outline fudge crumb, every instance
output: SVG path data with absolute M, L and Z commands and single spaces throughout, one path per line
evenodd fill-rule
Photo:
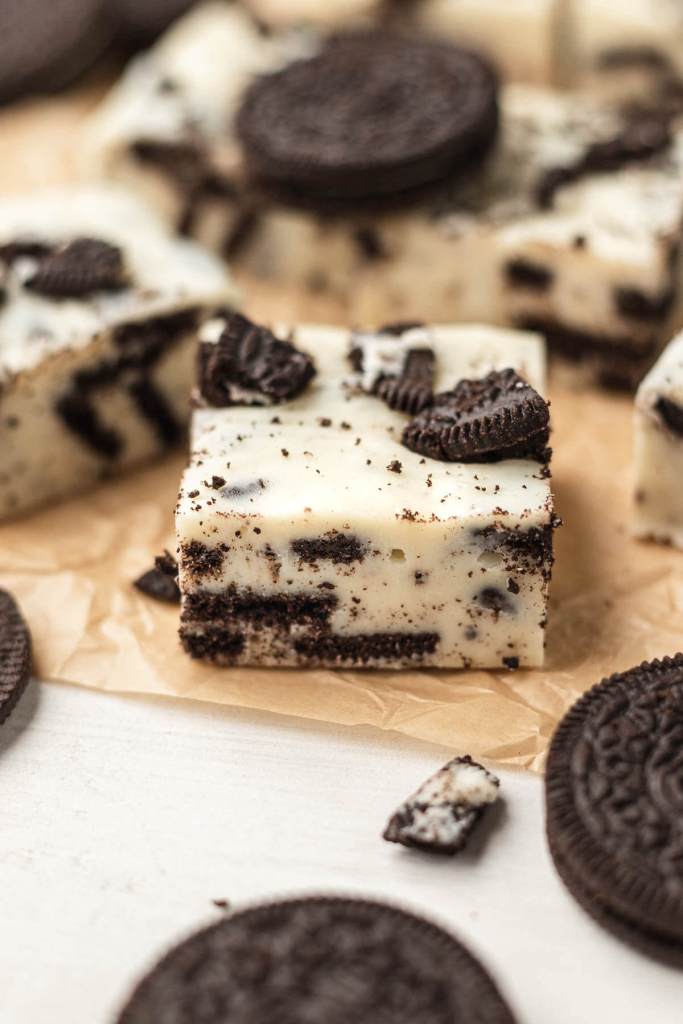
M 402 472 L 402 464 L 399 460 L 394 460 L 386 466 L 388 471 L 399 474 Z
M 289 456 L 289 452 L 287 449 L 283 448 L 281 450 L 281 455 L 282 453 L 283 457 L 287 457 Z

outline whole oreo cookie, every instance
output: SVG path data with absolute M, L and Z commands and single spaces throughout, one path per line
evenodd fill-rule
M 303 391 L 315 374 L 315 366 L 310 356 L 296 348 L 291 342 L 279 339 L 267 328 L 253 323 L 242 314 L 233 313 L 228 316 L 225 327 L 215 343 L 200 342 L 198 358 L 198 377 L 200 394 L 211 406 L 222 407 L 238 404 L 254 404 L 275 403 L 294 398 Z
M 480 159 L 494 141 L 498 125 L 497 80 L 491 68 L 475 54 L 446 44 L 373 31 L 334 36 L 317 56 L 295 62 L 275 73 L 260 77 L 247 91 L 236 123 L 251 173 L 262 185 L 302 202 L 362 200 L 404 194 L 440 180 Z
M 483 967 L 457 940 L 429 922 L 384 904 L 354 899 L 310 898 L 266 905 L 237 914 L 195 934 L 170 952 L 138 986 L 119 1018 L 119 1024 L 293 1024 L 306 1021 L 327 1024 L 449 1024 L 514 1024 L 514 1017 Z
M 116 19 L 109 4 L 101 0 L 4 0 L 0 5 L 0 101 L 6 101 L 34 91 L 52 91 L 67 85 L 93 64 L 112 43 L 116 30 Z
M 6 591 L 0 589 L 0 725 L 4 722 L 13 710 L 23 693 L 29 681 L 31 673 L 31 642 L 29 630 L 12 595 Z
M 512 369 L 491 372 L 483 379 L 460 381 L 452 391 L 436 395 L 432 404 L 417 415 L 405 428 L 402 441 L 407 448 L 425 456 L 444 461 L 473 462 L 487 462 L 510 458 L 532 458 L 548 462 L 549 407 L 543 398 Z
M 546 776 L 547 835 L 554 862 L 568 889 L 598 923 L 633 946 L 663 961 L 683 967 L 683 654 L 652 662 L 606 679 L 577 702 L 561 723 L 551 743 Z

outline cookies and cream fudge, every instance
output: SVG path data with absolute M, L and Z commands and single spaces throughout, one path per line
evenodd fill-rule
M 205 315 L 234 304 L 235 292 L 223 263 L 192 242 L 175 238 L 139 200 L 110 186 L 50 191 L 0 200 L 0 520 L 81 490 L 98 480 L 156 456 L 181 439 L 189 416 L 189 398 L 197 331 Z
M 579 83 L 613 100 L 658 101 L 660 106 L 675 100 L 680 110 L 683 94 L 683 6 L 677 0 L 593 0 L 574 0 L 572 15 L 574 45 L 576 58 L 575 73 Z
M 314 325 L 268 331 L 236 315 L 207 322 L 200 335 L 198 403 L 193 422 L 191 461 L 182 481 L 176 517 L 183 646 L 191 656 L 227 665 L 386 667 L 422 666 L 510 668 L 542 665 L 547 598 L 552 560 L 553 504 L 547 468 L 548 408 L 535 389 L 544 388 L 544 351 L 541 339 L 533 334 L 486 327 L 394 325 L 374 334 Z
M 543 331 L 552 347 L 604 382 L 631 386 L 641 378 L 662 346 L 677 295 L 679 243 L 683 218 L 683 132 L 658 119 L 637 117 L 574 95 L 510 85 L 497 94 L 486 66 L 466 52 L 440 43 L 367 34 L 341 37 L 321 47 L 311 35 L 263 38 L 245 19 L 240 24 L 236 62 L 218 58 L 232 39 L 240 12 L 211 5 L 180 23 L 159 47 L 134 64 L 97 114 L 89 149 L 104 174 L 136 185 L 163 210 L 170 223 L 232 257 L 253 275 L 342 297 L 356 321 L 377 324 L 388 318 L 488 322 Z
M 637 536 L 668 542 L 683 549 L 683 333 L 671 342 L 640 386 L 637 395 L 635 421 L 635 531 Z

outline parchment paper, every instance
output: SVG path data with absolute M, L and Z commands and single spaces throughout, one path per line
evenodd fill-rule
M 566 524 L 556 535 L 556 563 L 545 670 L 510 672 L 377 672 L 216 669 L 190 661 L 181 651 L 176 638 L 178 611 L 141 596 L 130 584 L 165 547 L 173 549 L 172 512 L 184 456 L 171 456 L 163 463 L 23 521 L 0 527 L 0 584 L 14 590 L 33 629 L 37 676 L 106 690 L 189 698 L 260 709 L 348 725 L 371 724 L 504 764 L 541 770 L 548 741 L 559 718 L 576 697 L 605 674 L 683 648 L 683 554 L 664 547 L 634 542 L 627 534 L 631 507 L 631 401 L 627 398 L 571 389 L 558 383 L 551 388 L 554 450 L 553 479 L 558 509 Z M 90 106 L 97 87 L 57 101 L 38 103 L 0 116 L 0 139 L 8 156 L 0 175 L 3 189 L 70 176 L 70 151 L 83 111 Z M 267 319 L 304 317 L 344 322 L 344 310 L 297 296 L 274 294 L 244 281 L 250 312 Z

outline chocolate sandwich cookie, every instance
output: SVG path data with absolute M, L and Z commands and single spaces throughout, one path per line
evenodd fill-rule
M 599 924 L 635 947 L 660 960 L 683 967 L 683 654 L 641 665 L 602 681 L 574 705 L 557 729 L 550 748 L 546 779 L 547 836 L 555 864 L 570 892 Z
M 265 905 L 236 914 L 192 936 L 169 953 L 138 986 L 120 1016 L 118 1024 L 246 1024 L 320 1022 L 326 1024 L 417 1024 L 514 1024 L 513 1016 L 485 969 L 455 938 L 423 919 L 377 902 L 336 898 L 309 898 Z
M 405 428 L 402 441 L 407 448 L 428 457 L 444 461 L 471 462 L 488 462 L 512 458 L 532 458 L 548 462 L 549 404 L 512 369 L 492 372 L 482 379 L 460 381 L 452 390 L 435 396 L 433 403 L 417 415 Z
M 0 725 L 8 718 L 22 695 L 29 681 L 31 673 L 31 642 L 29 630 L 12 595 L 4 590 L 0 590 Z
M 100 291 L 117 291 L 126 287 L 129 283 L 125 270 L 122 252 L 118 247 L 99 239 L 81 237 L 53 250 L 48 249 L 39 257 L 36 271 L 25 283 L 26 288 L 52 298 L 84 298 Z
M 110 5 L 100 0 L 4 0 L 0 7 L 0 101 L 7 101 L 34 91 L 48 92 L 64 87 L 95 63 L 113 41 L 116 30 L 116 17 Z
M 299 350 L 289 341 L 278 339 L 268 328 L 255 324 L 241 314 L 231 313 L 216 343 L 200 342 L 198 373 L 200 395 L 211 405 L 221 407 L 236 404 L 260 404 L 281 402 L 295 397 L 304 390 L 315 374 L 315 366 L 310 356 Z
M 147 571 L 134 581 L 134 585 L 140 592 L 153 599 L 172 604 L 180 604 L 180 594 L 178 583 L 178 567 L 176 559 L 166 550 L 163 555 L 155 557 L 154 568 Z
M 440 180 L 480 159 L 494 141 L 498 125 L 497 79 L 490 67 L 478 55 L 445 44 L 368 31 L 334 36 L 319 54 L 257 79 L 247 91 L 236 123 L 251 173 L 265 187 L 309 205 L 328 200 L 352 201 L 405 194 Z

